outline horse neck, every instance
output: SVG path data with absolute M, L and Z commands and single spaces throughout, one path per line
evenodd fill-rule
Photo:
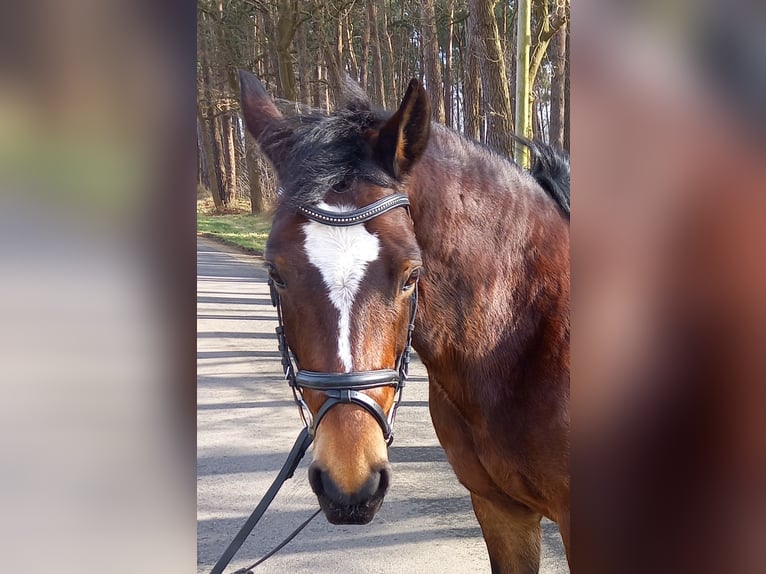
M 424 270 L 421 280 L 422 304 L 414 344 L 427 366 L 437 364 L 459 371 L 488 356 L 505 364 L 522 356 L 527 348 L 542 336 L 560 344 L 565 354 L 564 339 L 568 340 L 569 302 L 569 229 L 554 203 L 527 173 L 493 153 L 441 127 L 436 127 L 423 157 L 412 172 L 408 187 L 417 238 L 423 256 Z

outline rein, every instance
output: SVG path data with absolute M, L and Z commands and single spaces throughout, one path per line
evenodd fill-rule
M 299 359 L 290 349 L 285 335 L 280 297 L 273 281 L 270 277 L 268 281 L 272 305 L 277 309 L 278 324 L 276 331 L 283 370 L 292 392 L 304 425 L 280 472 L 250 516 L 214 566 L 210 574 L 221 574 L 264 514 L 286 480 L 292 477 L 296 468 L 313 440 L 319 423 L 331 408 L 339 404 L 357 404 L 369 412 L 379 424 L 388 446 L 393 442 L 393 426 L 395 415 L 402 398 L 402 391 L 407 381 L 412 348 L 411 343 L 418 304 L 418 287 L 416 281 L 410 301 L 410 313 L 405 347 L 397 359 L 395 369 L 382 369 L 344 373 L 326 373 L 295 369 Z M 308 219 L 325 225 L 336 226 L 347 226 L 361 224 L 398 207 L 405 207 L 409 211 L 409 201 L 407 195 L 396 193 L 353 211 L 343 213 L 333 212 L 310 206 L 302 206 L 297 210 Z M 383 386 L 393 386 L 395 390 L 394 402 L 387 416 L 376 401 L 362 391 Z M 251 570 L 272 556 L 293 539 L 322 509 L 318 509 L 282 542 L 251 566 L 237 570 L 234 574 L 250 574 Z M 303 388 L 324 392 L 327 398 L 313 418 L 303 398 Z
M 293 476 L 295 470 L 313 439 L 304 427 L 296 440 L 282 468 L 272 484 L 245 523 L 223 553 L 212 569 L 210 574 L 221 574 L 237 552 L 276 496 L 284 482 Z M 233 574 L 248 574 L 250 570 L 273 555 L 299 533 L 318 513 L 322 509 L 318 510 L 283 542 L 261 559 L 249 567 L 238 570 Z

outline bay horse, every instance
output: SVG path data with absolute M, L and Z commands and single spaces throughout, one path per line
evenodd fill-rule
M 429 372 L 429 408 L 435 431 L 460 482 L 467 488 L 485 540 L 493 573 L 527 573 L 539 571 L 542 515 L 558 523 L 569 558 L 569 165 L 566 157 L 541 144 L 532 145 L 536 158 L 531 174 L 489 149 L 431 121 L 430 104 L 424 88 L 412 79 L 398 110 L 391 115 L 375 112 L 360 87 L 347 81 L 344 105 L 331 114 L 282 115 L 255 75 L 240 71 L 242 111 L 248 129 L 275 168 L 281 188 L 265 253 L 274 302 L 279 312 L 280 340 L 286 371 L 315 438 L 308 479 L 330 523 L 367 523 L 375 516 L 391 481 L 387 451 L 395 409 L 404 383 L 410 341 Z

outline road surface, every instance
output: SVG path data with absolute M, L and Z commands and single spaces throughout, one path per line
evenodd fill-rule
M 198 573 L 208 572 L 273 480 L 300 430 L 301 423 L 289 389 L 283 379 L 274 332 L 276 317 L 270 302 L 262 260 L 199 237 L 198 242 L 198 464 Z M 296 539 L 256 570 L 263 573 L 426 574 L 488 573 L 490 568 L 480 529 L 471 509 L 468 493 L 457 481 L 433 432 L 427 406 L 428 392 L 425 368 L 415 359 L 395 427 L 396 439 L 390 451 L 394 479 L 382 507 L 371 524 L 360 526 L 333 526 L 320 514 Z M 287 482 L 260 523 L 243 546 L 227 572 L 248 565 L 271 549 L 319 506 L 307 480 L 308 452 L 292 479 Z M 568 573 L 561 540 L 555 523 L 543 521 L 543 553 L 540 572 L 547 574 Z

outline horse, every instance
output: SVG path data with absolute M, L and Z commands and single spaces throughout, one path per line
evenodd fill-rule
M 412 79 L 398 109 L 391 114 L 374 111 L 362 88 L 347 80 L 343 105 L 329 115 L 314 112 L 283 116 L 256 76 L 240 71 L 241 101 L 245 124 L 278 175 L 280 191 L 264 256 L 280 324 L 278 331 L 285 369 L 314 439 L 308 480 L 329 523 L 362 525 L 374 519 L 392 479 L 387 450 L 412 344 L 428 372 L 430 413 L 436 434 L 459 481 L 468 491 L 485 540 L 493 574 L 538 572 L 542 515 L 558 523 L 569 560 L 569 195 L 569 162 L 563 152 L 526 140 L 536 158 L 531 174 L 503 156 L 431 120 L 430 103 L 423 85 Z

